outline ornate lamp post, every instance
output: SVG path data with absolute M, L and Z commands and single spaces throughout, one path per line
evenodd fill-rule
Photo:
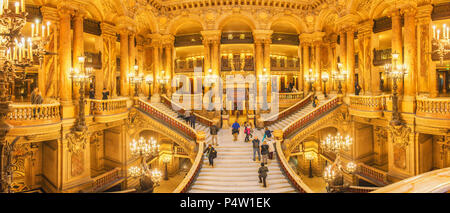
M 135 65 L 134 68 L 135 73 L 131 73 L 128 75 L 130 83 L 134 85 L 134 87 L 135 91 L 134 96 L 137 97 L 139 92 L 139 87 L 143 80 L 143 74 L 139 74 L 139 69 L 138 65 Z
M 141 158 L 140 166 L 134 166 L 129 168 L 128 172 L 130 176 L 135 178 L 139 178 L 140 182 L 140 192 L 146 192 L 153 191 L 154 185 L 159 185 L 161 175 L 159 171 L 157 170 L 150 171 L 147 164 L 147 159 L 155 156 L 159 154 L 159 148 L 160 146 L 154 138 L 150 138 L 149 140 L 145 140 L 142 136 L 139 140 L 133 139 L 130 145 L 130 151 L 133 156 Z
M 393 64 L 386 64 L 384 68 L 385 70 L 386 75 L 391 77 L 393 82 L 393 95 L 392 100 L 393 112 L 392 117 L 391 124 L 397 126 L 401 124 L 399 111 L 398 110 L 398 93 L 397 89 L 398 89 L 397 81 L 399 80 L 403 80 L 404 75 L 408 75 L 408 72 L 405 64 L 401 65 L 397 63 L 399 57 L 399 53 L 393 53 L 392 56 L 393 60 Z
M 334 72 L 332 77 L 333 77 L 334 80 L 338 81 L 338 94 L 343 94 L 342 89 L 342 81 L 343 83 L 346 79 L 346 71 L 343 71 L 342 69 L 343 65 L 340 63 L 338 63 L 338 72 Z
M 437 29 L 436 25 L 433 26 L 433 45 L 436 45 L 438 48 L 434 51 L 431 53 L 437 53 L 440 58 L 440 62 L 442 66 L 444 59 L 444 58 L 446 54 L 450 52 L 450 40 L 449 27 L 445 24 L 444 23 L 442 30 L 441 29 Z M 441 34 L 442 31 L 442 36 Z
M 164 180 L 169 180 L 168 171 L 168 164 L 171 160 L 171 156 L 169 155 L 163 155 L 163 156 L 162 160 L 165 165 L 165 171 Z
M 323 72 L 322 74 L 323 88 L 324 97 L 327 97 L 326 88 L 326 83 L 329 79 L 329 76 L 327 72 Z
M 158 80 L 158 82 L 161 86 L 161 90 L 164 95 L 166 93 L 166 89 L 165 87 L 169 80 L 169 76 L 168 78 L 165 74 L 165 72 L 163 69 L 161 72 L 161 76 L 158 76 L 157 82 Z
M 147 75 L 145 79 L 145 81 L 148 85 L 149 88 L 148 95 L 149 93 L 148 100 L 152 99 L 151 98 L 151 86 L 153 83 L 153 77 L 151 75 Z
M 353 174 L 356 170 L 356 163 L 350 162 L 345 166 L 342 165 L 340 153 L 342 151 L 348 151 L 352 144 L 352 139 L 349 135 L 344 138 L 340 133 L 336 133 L 338 134 L 335 136 L 328 135 L 326 139 L 321 142 L 321 146 L 322 150 L 332 152 L 336 154 L 336 158 L 332 165 L 326 166 L 324 173 L 324 178 L 327 183 L 327 192 L 337 192 L 341 191 L 345 189 L 343 175 L 344 173 L 349 174 Z
M 309 92 L 313 92 L 313 88 L 312 86 L 316 79 L 314 75 L 313 77 L 312 70 L 313 69 L 309 69 L 309 73 L 305 75 L 305 81 L 309 83 Z
M 316 157 L 316 154 L 312 151 L 308 151 L 310 152 L 306 152 L 305 155 L 305 159 L 309 161 L 309 178 L 313 178 L 312 165 L 312 159 L 313 161 Z
M 85 56 L 81 56 L 77 58 L 80 65 L 81 70 L 76 69 L 72 69 L 71 75 L 72 81 L 76 84 L 80 86 L 79 91 L 80 96 L 79 99 L 79 110 L 78 121 L 76 125 L 75 124 L 75 129 L 78 131 L 82 131 L 86 128 L 85 117 L 85 87 L 84 89 L 85 84 L 89 82 L 90 77 L 92 74 L 92 68 L 90 67 L 85 67 Z

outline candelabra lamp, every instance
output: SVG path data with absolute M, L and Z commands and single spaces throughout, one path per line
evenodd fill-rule
M 162 70 L 160 75 L 157 80 L 160 85 L 162 94 L 165 94 L 166 92 L 166 84 L 168 83 L 169 79 L 169 77 L 165 75 L 165 71 L 163 70 Z
M 323 82 L 323 89 L 324 97 L 327 97 L 326 88 L 326 83 L 328 82 L 329 78 L 329 76 L 327 72 L 323 72 L 321 77 L 323 78 L 321 79 Z
M 148 100 L 152 99 L 151 98 L 151 86 L 153 83 L 153 77 L 151 75 L 147 75 L 145 79 L 145 81 L 148 85 L 149 89 L 148 92 L 149 96 L 148 94 Z
M 316 79 L 314 75 L 313 77 L 312 70 L 313 69 L 309 69 L 309 73 L 305 75 L 305 81 L 309 83 L 309 92 L 313 92 L 313 83 L 314 83 Z
M 443 65 L 445 55 L 449 53 L 450 53 L 450 40 L 449 27 L 445 24 L 444 24 L 442 29 L 437 29 L 436 25 L 433 26 L 433 39 L 432 41 L 433 45 L 437 46 L 437 49 L 431 53 L 435 53 L 439 56 L 441 65 Z
M 267 84 L 270 80 L 270 75 L 267 74 L 267 69 L 265 68 L 263 68 L 263 72 L 262 75 L 259 75 L 259 81 L 262 86 L 262 90 L 261 91 L 263 95 L 262 108 L 262 109 L 266 110 L 270 107 L 268 107 L 267 98 Z
M 219 77 L 216 75 L 212 73 L 212 69 L 208 69 L 208 74 L 209 75 L 205 76 L 205 82 L 209 85 L 209 89 L 210 91 L 213 87 L 218 81 Z M 207 110 L 209 111 L 213 110 L 213 101 L 210 101 Z
M 165 165 L 165 171 L 164 180 L 169 180 L 168 169 L 168 164 L 171 160 L 171 156 L 169 155 L 163 155 L 163 156 L 162 160 Z
M 392 125 L 396 126 L 401 125 L 400 114 L 398 110 L 398 88 L 397 81 L 402 80 L 403 80 L 404 76 L 408 74 L 407 68 L 406 65 L 397 64 L 398 62 L 399 54 L 394 52 L 392 55 L 393 63 L 391 64 L 386 64 L 384 68 L 385 70 L 386 75 L 392 78 L 393 84 L 393 89 L 392 106 L 393 108 L 391 124 Z
M 313 178 L 312 163 L 312 162 L 316 157 L 316 153 L 312 151 L 308 151 L 310 152 L 305 152 L 305 159 L 309 161 L 309 178 Z
M 338 63 L 338 71 L 333 73 L 333 74 L 332 78 L 336 81 L 338 82 L 338 94 L 343 94 L 342 89 L 342 82 L 345 82 L 346 78 L 346 71 L 343 71 L 342 69 L 343 65 L 340 63 Z
M 75 130 L 80 131 L 82 131 L 86 129 L 85 114 L 85 102 L 86 104 L 85 95 L 85 84 L 90 82 L 89 81 L 93 71 L 92 67 L 85 67 L 85 56 L 81 56 L 77 58 L 80 65 L 80 70 L 77 68 L 72 68 L 71 77 L 72 78 L 72 82 L 79 86 L 79 105 L 78 120 L 75 126 Z
M 327 184 L 327 192 L 340 192 L 345 191 L 347 187 L 344 183 L 343 174 L 353 174 L 357 168 L 355 162 L 349 162 L 346 166 L 342 165 L 341 157 L 340 152 L 349 150 L 352 144 L 352 138 L 349 136 L 343 137 L 339 132 L 334 136 L 328 135 L 326 139 L 321 142 L 321 149 L 328 152 L 332 152 L 336 154 L 336 158 L 334 162 L 330 165 L 325 168 L 324 174 L 324 178 Z
M 128 76 L 130 84 L 134 85 L 134 96 L 137 97 L 139 92 L 139 88 L 144 79 L 143 74 L 139 74 L 139 69 L 138 65 L 134 65 L 134 73 L 129 73 Z
M 137 158 L 141 158 L 140 166 L 133 166 L 129 168 L 128 172 L 130 177 L 135 178 L 139 178 L 140 186 L 138 191 L 143 192 L 152 192 L 155 185 L 159 185 L 160 181 L 161 175 L 160 171 L 156 169 L 152 171 L 148 168 L 147 161 L 150 157 L 154 157 L 158 155 L 160 146 L 154 138 L 150 138 L 149 140 L 146 140 L 142 137 L 137 140 L 134 138 L 130 144 L 130 149 L 131 155 Z

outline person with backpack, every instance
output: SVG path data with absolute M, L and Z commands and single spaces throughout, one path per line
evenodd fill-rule
M 239 133 L 240 126 L 238 122 L 237 121 L 237 120 L 233 123 L 232 128 L 232 135 L 234 136 L 233 141 L 237 141 L 237 140 Z
M 269 172 L 268 168 L 266 167 L 264 163 L 261 163 L 261 167 L 258 170 L 259 183 L 263 183 L 263 187 L 267 187 L 266 183 L 267 173 L 268 172 Z
M 252 140 L 253 154 L 253 161 L 255 161 L 256 153 L 258 154 L 258 161 L 262 160 L 261 159 L 260 146 L 260 142 L 257 136 L 254 136 L 256 137 Z
M 212 137 L 211 141 L 212 145 L 214 145 L 218 146 L 218 140 L 217 135 L 219 130 L 217 126 L 216 125 L 212 125 L 210 128 L 210 133 Z
M 251 125 L 247 122 L 243 125 L 245 126 L 244 133 L 246 134 L 245 141 L 245 142 L 249 142 L 251 137 L 252 132 Z
M 264 164 L 268 164 L 269 147 L 269 146 L 265 140 L 261 146 L 261 149 L 262 161 Z
M 209 161 L 209 165 L 213 167 L 213 161 L 217 156 L 217 152 L 214 147 L 210 144 L 209 143 L 208 148 L 205 149 L 204 154 L 205 152 L 207 156 Z
M 270 130 L 266 127 L 265 126 L 264 136 L 262 141 L 265 142 L 263 141 L 267 138 L 271 138 L 272 136 L 272 132 L 274 132 Z

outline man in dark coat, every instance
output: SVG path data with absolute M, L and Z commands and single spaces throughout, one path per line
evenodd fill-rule
M 195 128 L 196 117 L 194 113 L 192 113 L 191 117 L 190 115 L 190 120 L 191 126 L 194 130 Z
M 256 152 L 258 155 L 258 161 L 261 160 L 260 145 L 260 141 L 256 135 L 255 137 L 252 141 L 253 153 L 253 161 L 255 161 L 256 156 Z
M 217 156 L 217 152 L 214 147 L 213 147 L 210 143 L 206 149 L 205 149 L 204 153 L 206 153 L 209 161 L 209 165 L 213 167 L 213 162 L 214 158 L 218 157 Z
M 217 136 L 218 132 L 219 131 L 217 126 L 216 125 L 212 125 L 210 128 L 210 133 L 212 137 L 212 145 L 214 145 L 218 146 L 218 140 Z
M 268 168 L 266 167 L 264 163 L 261 163 L 261 167 L 258 169 L 259 179 L 259 183 L 263 183 L 263 187 L 267 187 L 266 183 L 267 173 L 268 172 L 269 172 Z

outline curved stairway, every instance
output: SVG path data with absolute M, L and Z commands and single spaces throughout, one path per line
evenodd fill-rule
M 215 147 L 218 153 L 218 157 L 214 160 L 214 167 L 209 166 L 208 159 L 204 156 L 203 164 L 198 176 L 190 189 L 189 193 L 284 193 L 289 193 L 296 192 L 296 190 L 282 172 L 275 153 L 273 161 L 269 159 L 267 183 L 267 188 L 262 187 L 258 179 L 258 169 L 260 165 L 260 161 L 252 161 L 253 154 L 251 142 L 246 143 L 244 142 L 245 135 L 242 128 L 237 142 L 232 141 L 231 129 L 220 129 L 218 139 L 219 146 Z M 268 127 L 271 130 L 282 129 L 300 117 L 310 112 L 314 109 L 311 102 L 298 111 L 287 117 L 276 122 Z M 183 122 L 182 118 L 177 118 L 177 113 L 162 103 L 152 103 L 151 105 L 174 117 Z M 209 128 L 196 122 L 196 131 L 202 130 L 207 134 L 206 143 L 210 143 L 211 139 L 209 132 Z M 254 133 L 261 141 L 263 137 L 263 130 L 254 129 Z M 317 96 L 322 104 L 324 100 L 323 95 Z

